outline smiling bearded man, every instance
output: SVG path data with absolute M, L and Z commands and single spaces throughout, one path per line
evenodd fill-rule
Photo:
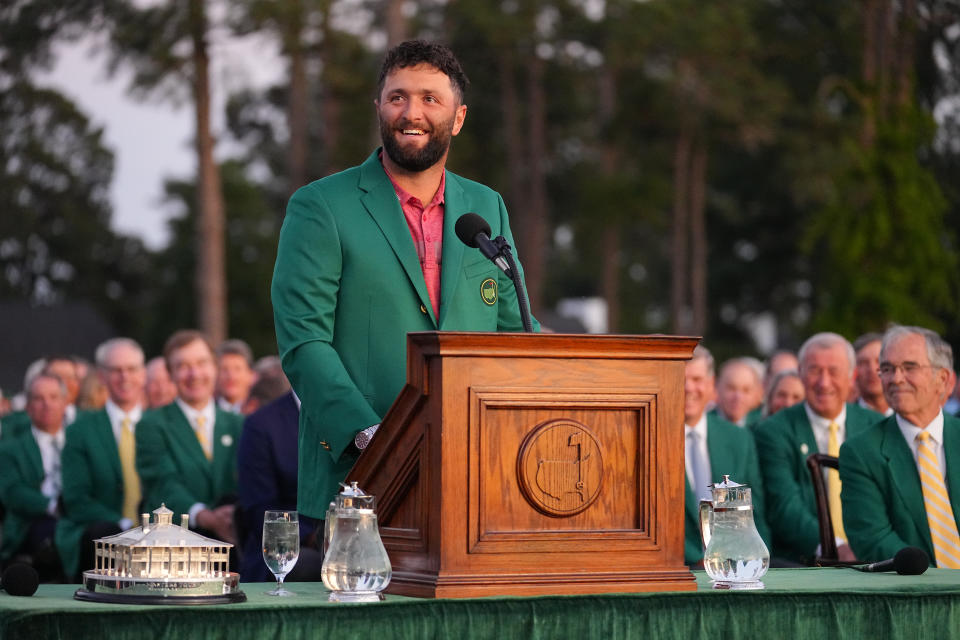
M 451 143 L 463 126 L 468 108 L 464 102 L 468 80 L 450 49 L 432 42 L 404 42 L 387 53 L 379 75 L 375 104 L 383 146 L 360 165 L 300 188 L 290 200 L 281 233 L 271 293 L 278 343 L 284 370 L 301 402 L 298 510 L 315 518 L 322 518 L 333 495 L 405 383 L 406 334 L 415 330 L 522 331 L 513 282 L 476 250 L 466 248 L 455 235 L 454 225 L 461 215 L 474 211 L 489 223 L 493 236 L 501 235 L 514 245 L 504 201 L 494 190 L 444 170 Z

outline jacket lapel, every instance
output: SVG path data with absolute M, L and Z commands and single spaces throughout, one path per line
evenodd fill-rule
M 361 197 L 361 202 L 382 232 L 435 325 L 437 321 L 433 313 L 423 274 L 412 238 L 395 191 L 381 164 L 376 151 L 361 165 L 359 187 L 365 192 Z
M 955 518 L 960 524 L 960 420 L 944 414 L 944 444 L 946 471 L 946 481 Z
M 27 432 L 28 437 L 23 438 L 26 461 L 28 466 L 29 471 L 34 477 L 34 484 L 38 489 L 44 480 L 44 473 L 42 457 L 38 446 L 32 432 Z
M 215 491 L 217 495 L 222 494 L 221 480 L 224 476 L 224 468 L 229 462 L 233 453 L 235 443 L 233 434 L 228 427 L 229 418 L 226 413 L 218 408 L 216 411 L 213 447 L 212 473 Z
M 451 179 L 451 174 L 447 171 L 445 183 L 443 235 L 441 265 L 441 291 L 439 328 L 443 328 L 450 310 L 454 306 L 451 304 L 457 286 L 460 280 L 460 275 L 465 246 L 457 236 L 455 230 L 455 225 L 460 216 L 469 211 L 469 204 L 466 200 L 462 187 L 455 179 Z
M 689 482 L 684 472 L 685 484 L 685 507 L 686 515 L 692 522 L 697 523 L 699 522 L 699 502 L 694 495 Z
M 108 466 L 109 470 L 116 480 L 122 484 L 122 470 L 119 455 L 118 447 L 107 412 L 104 410 L 98 414 L 95 429 L 95 437 Z
M 882 424 L 882 439 L 880 451 L 887 464 L 890 477 L 897 479 L 893 484 L 900 499 L 910 514 L 910 518 L 916 525 L 922 536 L 926 539 L 930 537 L 920 479 L 912 453 L 901 432 L 894 416 L 889 416 Z
M 173 439 L 182 443 L 185 453 L 197 463 L 197 467 L 203 470 L 204 475 L 208 482 L 211 480 L 211 465 L 203 451 L 195 431 L 186 416 L 175 402 L 167 407 L 175 414 L 172 419 L 168 421 Z
M 708 414 L 707 423 L 707 446 L 713 483 L 721 481 L 724 474 L 735 473 L 736 462 L 731 455 L 729 444 L 721 432 L 715 428 L 717 416 Z M 733 481 L 744 482 L 741 478 L 732 477 Z

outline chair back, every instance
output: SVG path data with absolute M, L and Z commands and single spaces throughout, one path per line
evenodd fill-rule
M 807 457 L 806 462 L 814 488 L 819 526 L 820 548 L 820 555 L 816 557 L 815 564 L 821 566 L 828 566 L 840 563 L 838 553 L 829 506 L 826 484 L 824 480 L 823 468 L 838 469 L 838 457 L 820 453 L 813 453 Z

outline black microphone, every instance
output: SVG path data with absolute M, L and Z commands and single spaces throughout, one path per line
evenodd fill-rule
M 487 222 L 479 215 L 475 213 L 465 213 L 455 222 L 455 233 L 462 242 L 472 248 L 478 248 L 484 256 L 491 260 L 509 277 L 513 277 L 509 266 L 496 244 L 490 238 L 491 228 Z
M 4 571 L 0 580 L 0 587 L 8 594 L 12 596 L 32 596 L 37 590 L 39 583 L 39 577 L 37 572 L 31 565 L 24 563 L 18 562 L 10 565 Z
M 884 572 L 894 570 L 901 575 L 919 575 L 925 572 L 929 565 L 929 556 L 924 550 L 916 547 L 904 547 L 896 553 L 893 558 L 856 568 L 860 571 L 867 572 Z

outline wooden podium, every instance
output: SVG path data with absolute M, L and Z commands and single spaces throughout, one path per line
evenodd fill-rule
M 408 334 L 407 383 L 383 421 L 381 429 L 348 475 L 376 497 L 381 535 L 392 562 L 393 578 L 387 592 L 420 597 L 454 597 L 688 590 L 696 589 L 693 575 L 683 563 L 684 465 L 683 397 L 685 364 L 698 340 L 688 337 L 431 332 Z

